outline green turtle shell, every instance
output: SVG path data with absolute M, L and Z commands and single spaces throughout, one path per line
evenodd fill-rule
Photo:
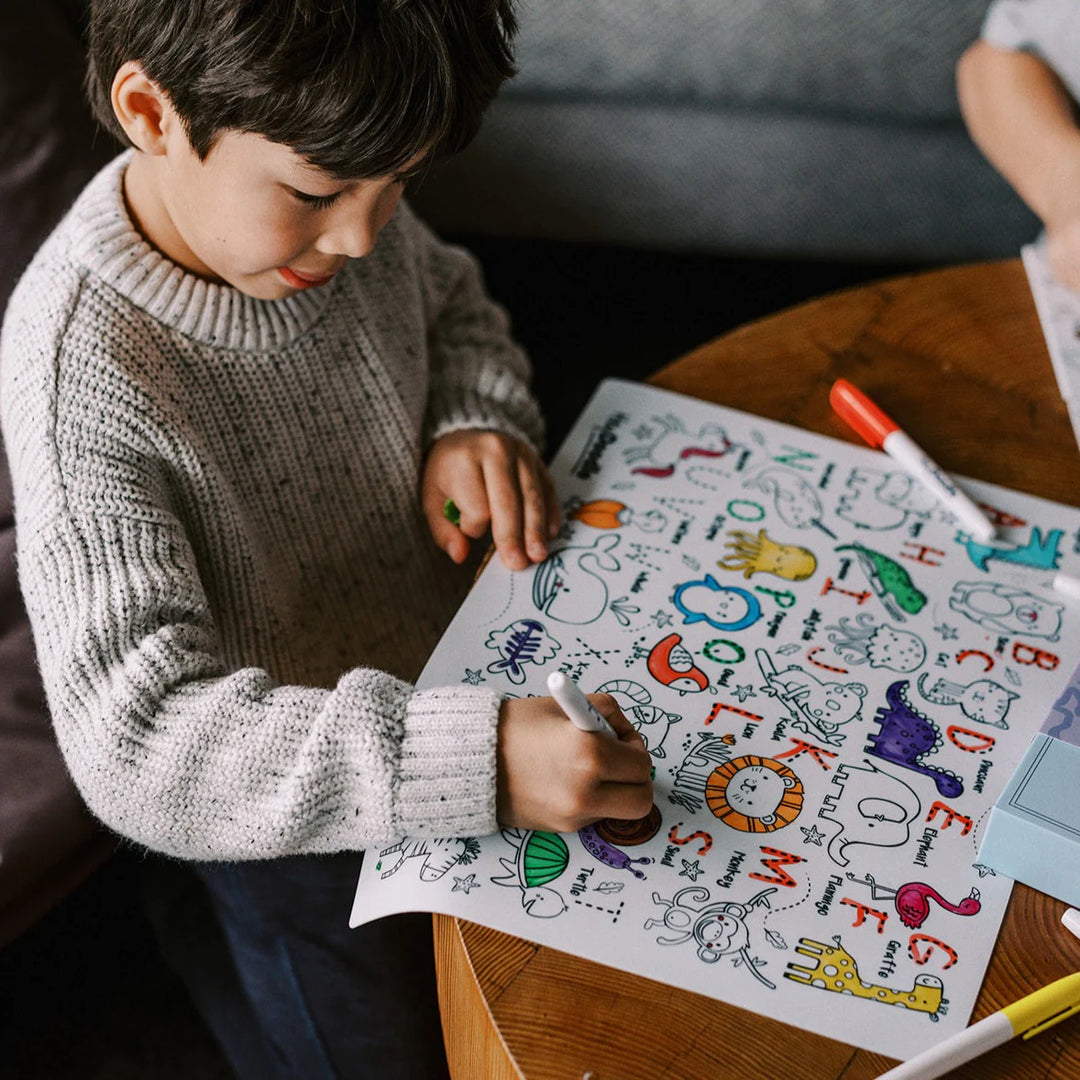
M 526 842 L 521 862 L 526 887 L 535 887 L 544 885 L 560 876 L 567 867 L 569 860 L 569 850 L 564 840 L 558 834 L 542 831 L 534 831 Z

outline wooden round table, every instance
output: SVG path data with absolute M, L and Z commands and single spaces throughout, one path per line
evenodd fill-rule
M 649 380 L 656 385 L 854 442 L 858 439 L 833 413 L 826 397 L 833 380 L 844 376 L 862 388 L 946 469 L 1074 505 L 1080 504 L 1080 453 L 1058 390 L 1022 266 L 1011 260 L 899 277 L 818 299 L 728 333 L 664 368 Z M 434 929 L 444 1032 L 454 1080 L 818 1080 L 868 1080 L 894 1064 L 890 1060 L 714 1000 L 606 967 L 458 919 L 436 915 Z M 979 1019 L 1054 979 L 1080 969 L 1080 944 L 1059 923 L 1065 904 L 1017 884 L 972 1020 Z M 1074 1017 L 1029 1042 L 1017 1039 L 949 1074 L 953 1080 L 1077 1080 L 1080 1076 L 1080 1022 Z

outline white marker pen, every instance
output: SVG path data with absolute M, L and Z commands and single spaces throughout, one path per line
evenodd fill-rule
M 547 687 L 551 695 L 573 724 L 583 731 L 600 733 L 613 738 L 618 738 L 617 734 L 605 718 L 599 713 L 572 679 L 560 672 L 551 672 L 547 678 Z
M 889 417 L 864 394 L 844 379 L 837 379 L 830 390 L 829 399 L 834 410 L 871 446 L 882 449 L 901 465 L 905 470 L 935 494 L 943 506 L 954 514 L 976 540 L 986 543 L 996 538 L 996 529 L 982 512 L 939 466 Z

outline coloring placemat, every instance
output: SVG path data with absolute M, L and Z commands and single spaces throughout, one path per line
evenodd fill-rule
M 1000 540 L 985 545 L 968 538 L 921 488 L 881 453 L 648 386 L 607 379 L 589 403 L 552 464 L 567 523 L 544 564 L 514 574 L 492 559 L 425 668 L 420 685 L 482 684 L 510 696 L 543 695 L 546 673 L 561 669 L 587 691 L 611 692 L 646 740 L 655 765 L 655 810 L 642 822 L 605 821 L 568 835 L 512 829 L 484 838 L 408 838 L 366 856 L 351 918 L 352 925 L 402 910 L 439 911 L 700 993 L 890 1056 L 906 1058 L 968 1024 L 1012 884 L 977 861 L 981 823 L 1076 664 L 1080 608 L 1067 606 L 1049 587 L 1056 569 L 1080 573 L 1080 511 L 984 483 L 963 482 L 1000 528 Z

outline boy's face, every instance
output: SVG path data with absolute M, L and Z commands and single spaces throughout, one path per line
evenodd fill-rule
M 348 259 L 367 255 L 397 206 L 405 183 L 401 176 L 342 182 L 307 162 L 288 147 L 252 133 L 226 131 L 203 161 L 194 153 L 180 124 L 173 124 L 167 134 L 164 154 L 136 153 L 125 177 L 125 193 L 129 208 L 147 239 L 178 264 L 208 280 L 222 281 L 257 299 L 277 299 L 327 284 Z

